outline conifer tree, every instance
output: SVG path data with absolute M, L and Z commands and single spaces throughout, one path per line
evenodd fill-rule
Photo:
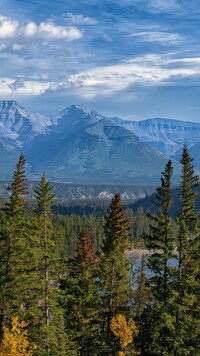
M 199 238 L 199 220 L 198 215 L 195 210 L 195 204 L 198 194 L 195 189 L 199 186 L 199 177 L 195 173 L 193 163 L 192 159 L 185 144 L 182 154 L 182 157 L 180 161 L 182 166 L 180 192 L 180 207 L 178 215 L 178 239 L 177 243 L 178 247 L 178 271 L 177 276 L 178 280 L 177 287 L 177 291 L 178 295 L 177 300 L 176 325 L 176 355 L 200 354 L 200 346 L 197 340 L 200 339 L 200 327 L 196 312 L 196 307 L 198 308 L 199 297 L 198 292 L 198 287 L 199 283 L 198 276 L 200 263 L 199 262 L 200 236 Z
M 63 311 L 60 305 L 60 298 L 61 298 L 59 286 L 59 267 L 55 249 L 55 244 L 53 240 L 53 229 L 51 215 L 51 206 L 54 201 L 54 194 L 52 194 L 53 185 L 51 187 L 49 180 L 48 182 L 43 174 L 40 181 L 34 189 L 34 196 L 36 200 L 36 214 L 37 222 L 36 226 L 37 246 L 35 256 L 37 263 L 37 281 L 35 294 L 37 295 L 37 301 L 36 316 L 39 324 L 33 325 L 31 332 L 34 338 L 34 333 L 36 333 L 35 339 L 38 339 L 38 344 L 37 355 L 54 355 L 58 354 L 63 356 L 68 354 L 68 338 L 64 331 L 64 320 Z
M 99 283 L 97 276 L 98 268 L 98 260 L 94 252 L 94 246 L 91 242 L 87 232 L 83 230 L 79 235 L 74 259 L 69 262 L 69 274 L 63 283 L 63 287 L 66 291 L 65 304 L 65 314 L 67 335 L 71 336 L 71 340 L 77 345 L 78 354 L 82 356 L 93 355 L 101 355 L 100 332 L 100 297 L 98 285 Z
M 151 252 L 148 258 L 148 268 L 150 269 L 151 273 L 149 280 L 150 294 L 150 298 L 149 303 L 143 314 L 144 328 L 141 332 L 144 339 L 141 342 L 144 355 L 156 355 L 173 354 L 174 324 L 174 319 L 172 311 L 172 306 L 175 293 L 174 290 L 174 269 L 171 265 L 174 256 L 175 242 L 172 232 L 172 226 L 170 216 L 170 209 L 172 204 L 171 187 L 171 179 L 173 171 L 172 162 L 169 160 L 165 167 L 164 173 L 162 171 L 161 185 L 155 190 L 157 191 L 154 199 L 154 203 L 157 208 L 157 212 L 155 215 L 148 213 L 148 217 L 151 221 L 150 226 L 150 233 L 146 237 L 146 246 Z M 147 335 L 151 336 L 148 339 Z
M 172 273 L 170 265 L 170 261 L 173 257 L 174 245 L 175 240 L 172 234 L 172 225 L 170 217 L 170 209 L 172 204 L 171 187 L 171 180 L 173 169 L 171 160 L 169 160 L 165 167 L 165 169 L 162 173 L 161 186 L 156 189 L 157 192 L 154 199 L 154 203 L 158 210 L 156 215 L 148 213 L 148 216 L 151 221 L 150 228 L 150 234 L 146 236 L 146 245 L 149 250 L 153 250 L 148 260 L 148 266 L 154 274 L 151 280 L 152 287 L 151 291 L 154 297 L 159 301 L 163 301 L 166 306 L 170 295 Z
M 44 271 L 44 307 L 45 323 L 47 327 L 50 325 L 50 314 L 49 297 L 50 277 L 49 279 L 50 269 L 50 260 L 51 248 L 53 244 L 51 240 L 52 232 L 53 234 L 51 220 L 49 216 L 50 214 L 50 208 L 53 202 L 54 196 L 51 192 L 53 188 L 43 175 L 40 182 L 38 186 L 36 186 L 34 190 L 35 194 L 34 196 L 37 202 L 37 213 L 39 225 L 40 239 L 40 249 L 43 255 L 42 259 L 44 262 L 44 266 L 41 267 Z
M 5 219 L 3 222 L 0 237 L 0 268 L 1 290 L 0 294 L 2 319 L 5 324 L 8 322 L 13 314 L 24 314 L 27 310 L 29 299 L 31 296 L 31 281 L 30 264 L 27 262 L 31 260 L 31 251 L 30 246 L 31 236 L 31 230 L 30 226 L 31 222 L 27 209 L 28 203 L 26 198 L 27 194 L 27 186 L 24 168 L 25 162 L 24 154 L 21 154 L 17 165 L 13 175 L 13 181 L 10 190 L 11 191 L 10 200 L 5 209 Z
M 11 190 L 10 203 L 8 204 L 9 208 L 8 211 L 10 215 L 14 214 L 19 211 L 21 210 L 23 211 L 24 209 L 28 204 L 26 197 L 28 193 L 27 184 L 27 180 L 25 174 L 25 162 L 26 164 L 25 158 L 23 154 L 21 154 L 19 158 L 19 160 L 16 166 L 16 169 L 13 174 L 13 181 L 10 190 Z
M 108 347 L 104 354 L 110 354 L 112 351 L 112 337 L 110 328 L 112 316 L 122 313 L 126 315 L 130 295 L 129 284 L 130 263 L 125 252 L 131 247 L 131 231 L 130 224 L 126 217 L 122 207 L 120 194 L 115 194 L 114 198 L 111 201 L 105 221 L 104 231 L 105 237 L 102 248 L 101 265 L 101 274 L 103 305 L 103 330 L 105 334 L 107 345 Z

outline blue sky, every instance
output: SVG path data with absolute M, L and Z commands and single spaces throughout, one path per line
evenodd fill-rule
M 0 95 L 1 99 L 14 99 L 31 111 L 35 111 L 47 114 L 56 113 L 73 103 L 81 103 L 105 115 L 137 120 L 153 117 L 163 117 L 194 121 L 200 121 L 200 7 L 199 0 L 53 0 L 1 0 L 0 15 Z

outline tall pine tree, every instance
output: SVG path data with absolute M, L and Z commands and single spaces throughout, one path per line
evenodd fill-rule
M 25 159 L 23 154 L 21 154 L 13 175 L 13 181 L 10 189 L 11 193 L 9 201 L 6 205 L 5 212 L 5 218 L 2 225 L 0 236 L 0 270 L 1 288 L 0 292 L 1 308 L 1 317 L 5 324 L 7 324 L 13 315 L 24 315 L 28 309 L 31 298 L 31 275 L 32 273 L 29 261 L 31 260 L 31 241 L 32 237 L 31 228 L 31 218 L 27 209 L 28 203 L 26 197 L 28 193 L 24 168 L 25 164 Z
M 77 345 L 77 351 L 81 356 L 94 355 L 101 355 L 100 338 L 100 298 L 98 272 L 98 260 L 94 251 L 94 246 L 91 242 L 87 232 L 83 230 L 79 235 L 75 256 L 69 263 L 69 272 L 63 283 L 63 287 L 65 290 L 65 314 L 67 335 L 71 336 L 71 340 Z
M 126 315 L 129 307 L 128 305 L 130 294 L 129 286 L 130 266 L 130 261 L 128 260 L 126 252 L 131 247 L 131 229 L 130 224 L 126 217 L 122 206 L 120 194 L 115 194 L 114 198 L 111 201 L 105 221 L 104 231 L 105 237 L 102 248 L 101 265 L 101 276 L 103 304 L 103 330 L 107 344 L 107 349 L 105 350 L 105 354 L 112 354 L 112 347 L 113 349 L 112 341 L 113 341 L 110 327 L 113 316 L 122 313 Z
M 151 273 L 149 278 L 150 298 L 146 308 L 143 313 L 144 329 L 141 330 L 142 339 L 141 343 L 144 355 L 169 355 L 173 354 L 173 342 L 175 334 L 174 324 L 175 320 L 172 311 L 173 301 L 175 297 L 174 284 L 174 278 L 175 272 L 172 266 L 172 261 L 174 257 L 175 241 L 172 232 L 172 223 L 170 217 L 170 209 L 172 204 L 171 187 L 171 179 L 173 171 L 172 163 L 169 159 L 161 178 L 161 184 L 156 190 L 155 197 L 153 201 L 157 209 L 157 213 L 153 215 L 149 213 L 147 215 L 150 220 L 150 233 L 146 237 L 146 245 L 150 252 L 148 259 L 148 267 Z
M 196 317 L 195 309 L 198 304 L 199 297 L 198 292 L 198 287 L 199 283 L 198 279 L 199 267 L 199 248 L 200 244 L 199 229 L 199 220 L 198 215 L 195 210 L 195 204 L 198 194 L 196 189 L 199 185 L 199 177 L 195 173 L 193 163 L 192 165 L 193 159 L 190 155 L 186 146 L 183 147 L 182 157 L 180 161 L 182 166 L 180 192 L 180 207 L 178 215 L 178 236 L 177 240 L 178 250 L 177 289 L 178 296 L 177 299 L 176 326 L 176 355 L 196 355 L 200 353 L 200 344 L 196 342 L 200 337 L 200 326 L 199 321 Z
M 54 201 L 54 194 L 52 194 L 53 187 L 46 179 L 45 175 L 42 175 L 41 180 L 35 188 L 34 191 L 34 196 L 36 200 L 36 212 L 37 222 L 36 226 L 37 244 L 35 251 L 35 259 L 37 263 L 36 273 L 37 275 L 37 284 L 34 286 L 36 290 L 35 293 L 37 295 L 36 304 L 36 311 L 35 316 L 37 323 L 30 331 L 32 334 L 34 341 L 34 336 L 38 342 L 37 347 L 37 355 L 70 355 L 68 346 L 68 338 L 64 330 L 64 312 L 60 305 L 60 300 L 61 298 L 59 284 L 60 277 L 59 262 L 56 255 L 55 244 L 53 238 L 53 228 L 51 216 L 51 206 Z

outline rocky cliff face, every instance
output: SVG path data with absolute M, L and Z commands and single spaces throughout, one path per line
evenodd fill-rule
M 165 154 L 172 157 L 176 155 L 178 151 L 182 148 L 185 143 L 190 147 L 200 141 L 200 124 L 198 123 L 188 122 L 176 120 L 155 118 L 156 119 L 150 119 L 139 121 L 127 121 L 114 118 L 112 119 L 108 119 L 109 121 L 114 123 L 129 130 L 137 135 L 142 140 L 149 143 L 152 146 L 156 148 Z

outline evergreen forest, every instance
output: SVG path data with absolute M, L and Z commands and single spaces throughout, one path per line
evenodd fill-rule
M 123 207 L 120 194 L 116 193 L 106 208 L 101 203 L 93 209 L 81 209 L 82 213 L 70 213 L 68 208 L 57 204 L 52 185 L 43 174 L 34 188 L 33 199 L 29 199 L 25 157 L 21 153 L 9 189 L 9 200 L 0 199 L 0 356 L 97 356 L 101 355 L 120 356 L 138 355 L 145 356 L 200 356 L 200 222 L 197 208 L 199 177 L 194 173 L 193 160 L 189 153 L 187 146 L 184 146 L 180 162 L 181 168 L 179 194 L 175 196 L 177 208 L 176 216 L 172 216 L 171 211 L 174 197 L 172 193 L 173 164 L 169 159 L 161 173 L 160 185 L 156 189 L 153 199 L 154 210 L 145 212 L 141 207 L 134 213 L 130 206 Z

